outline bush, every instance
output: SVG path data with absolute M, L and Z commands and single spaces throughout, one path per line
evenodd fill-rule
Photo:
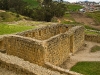
M 35 8 L 31 16 L 34 20 L 43 21 L 47 21 L 47 22 L 51 21 L 53 17 L 61 17 L 65 14 L 66 8 L 64 4 L 60 3 L 55 3 L 53 2 L 47 5 L 44 5 L 39 8 Z

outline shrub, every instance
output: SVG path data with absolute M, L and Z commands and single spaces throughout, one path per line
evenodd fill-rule
M 92 52 L 100 51 L 100 46 L 95 45 L 95 47 L 94 45 L 91 49 L 91 53 Z

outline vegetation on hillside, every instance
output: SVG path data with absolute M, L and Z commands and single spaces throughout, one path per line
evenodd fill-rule
M 7 34 L 15 33 L 20 32 L 34 28 L 34 26 L 27 26 L 15 25 L 2 24 L 0 22 L 0 35 Z
M 100 75 L 100 69 L 99 65 L 100 67 L 100 62 L 78 62 L 76 65 L 71 68 L 71 70 L 85 75 Z
M 68 4 L 67 7 L 67 11 L 72 12 L 78 12 L 80 10 L 78 9 L 84 8 L 82 6 L 74 4 Z
M 85 34 L 94 35 L 100 35 L 100 32 L 93 31 L 89 30 L 85 30 Z
M 96 25 L 100 25 L 100 11 L 95 11 L 97 12 L 88 12 L 86 13 L 87 17 L 92 18 L 93 18 L 94 22 L 95 20 Z
M 0 12 L 0 22 L 6 22 L 17 21 L 23 19 L 24 17 L 18 14 L 10 12 Z
M 16 13 L 24 15 L 30 17 L 34 20 L 41 21 L 51 21 L 51 20 L 54 16 L 59 17 L 63 16 L 66 10 L 65 4 L 64 4 L 57 2 L 52 2 L 52 0 L 44 0 L 43 5 L 42 4 L 38 4 L 40 3 L 36 0 L 16 0 L 18 1 L 12 0 L 7 1 L 9 0 L 0 0 L 0 9 L 6 10 L 9 11 L 16 12 Z

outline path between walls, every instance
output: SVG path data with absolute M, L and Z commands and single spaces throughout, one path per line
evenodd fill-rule
M 59 66 L 66 69 L 69 69 L 77 63 L 77 62 L 82 61 L 100 61 L 100 51 L 95 52 L 91 53 L 90 51 L 92 47 L 96 45 L 100 46 L 100 43 L 89 42 L 85 41 L 86 46 L 81 50 L 77 52 L 73 55 L 70 57 L 70 59 L 64 62 L 63 65 Z

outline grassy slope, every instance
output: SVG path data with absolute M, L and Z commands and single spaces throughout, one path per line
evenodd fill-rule
M 0 22 L 6 22 L 17 21 L 23 19 L 24 17 L 15 13 L 9 12 L 0 12 Z
M 68 11 L 75 12 L 79 11 L 79 9 L 84 8 L 82 6 L 73 4 L 69 4 L 68 6 L 67 4 Z
M 78 63 L 70 69 L 73 71 L 75 71 L 81 73 L 85 75 L 100 75 L 100 62 L 78 62 Z
M 0 24 L 0 35 L 7 34 L 15 33 L 20 32 L 34 28 L 34 26 L 27 26 L 15 25 L 10 25 L 4 24 Z

